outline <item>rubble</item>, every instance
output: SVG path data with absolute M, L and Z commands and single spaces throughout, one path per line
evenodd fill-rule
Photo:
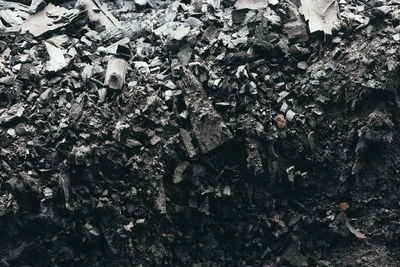
M 24 105 L 23 103 L 17 103 L 9 108 L 9 109 L 4 108 L 1 110 L 0 111 L 0 125 L 8 124 L 10 123 L 14 123 L 20 118 L 21 118 L 25 110 Z
M 108 10 L 103 7 L 101 3 L 97 0 L 78 0 L 75 4 L 75 9 L 86 11 L 88 16 L 92 23 L 96 24 L 95 30 L 96 29 L 99 31 L 104 30 L 98 27 L 103 26 L 105 30 L 109 30 L 120 26 L 119 22 Z
M 300 43 L 307 42 L 308 40 L 308 36 L 305 23 L 299 20 L 291 22 L 284 24 L 283 28 L 284 32 L 288 35 L 289 40 L 294 43 Z
M 199 145 L 200 149 L 203 153 L 207 153 L 215 149 L 233 138 L 232 134 L 217 112 L 216 112 L 211 103 L 207 98 L 206 94 L 202 86 L 195 76 L 187 68 L 183 72 L 184 77 L 180 86 L 185 95 L 184 97 L 186 105 L 191 113 L 191 122 L 192 132 Z
M 48 62 L 46 63 L 45 70 L 49 72 L 56 72 L 61 70 L 65 68 L 68 64 L 64 56 L 64 52 L 59 48 L 50 44 L 51 43 L 45 42 L 46 49 L 48 53 L 50 58 Z
M 197 152 L 192 142 L 192 138 L 190 132 L 189 132 L 186 130 L 181 128 L 180 131 L 180 135 L 182 139 L 183 143 L 190 158 L 192 158 L 196 156 L 197 154 Z
M 336 23 L 338 22 L 339 16 L 339 6 L 337 1 L 325 0 L 321 1 L 309 0 L 301 0 L 300 12 L 304 15 L 305 20 L 308 21 L 308 25 L 311 33 L 318 31 L 322 31 L 326 34 L 331 35 Z
M 268 1 L 256 0 L 237 0 L 234 6 L 239 10 L 244 9 L 256 10 L 266 8 L 268 7 Z
M 177 167 L 175 168 L 173 176 L 173 183 L 176 184 L 180 183 L 186 179 L 190 178 L 191 166 L 189 162 L 185 161 L 180 163 L 179 163 Z
M 36 37 L 37 37 L 50 31 L 53 31 L 67 25 L 80 15 L 82 13 L 75 9 L 68 9 L 58 6 L 56 6 L 50 3 L 42 10 L 32 15 L 24 21 L 21 27 L 21 33 L 29 33 Z
M 0 188 L 1 264 L 7 266 L 162 266 L 398 266 L 398 191 L 399 155 L 398 121 L 400 74 L 398 40 L 400 19 L 397 1 L 348 2 L 344 1 L 309 1 L 199 0 L 187 1 L 137 0 L 125 1 L 81 0 L 72 1 L 0 1 Z
M 247 161 L 247 167 L 254 176 L 260 176 L 264 174 L 264 169 L 261 157 L 259 153 L 259 146 L 257 142 L 256 141 L 249 138 L 246 138 L 247 156 L 248 154 Z

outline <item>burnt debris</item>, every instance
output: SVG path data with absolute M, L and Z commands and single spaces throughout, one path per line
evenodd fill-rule
M 234 0 L 230 1 L 204 0 L 181 1 L 157 0 L 105 1 L 99 0 L 57 1 L 0 1 L 0 235 L 0 265 L 9 266 L 398 266 L 399 174 L 398 98 L 399 80 L 400 0 L 350 1 Z

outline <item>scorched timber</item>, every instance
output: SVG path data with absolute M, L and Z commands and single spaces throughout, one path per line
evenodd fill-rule
M 203 87 L 196 77 L 188 69 L 184 69 L 183 73 L 184 75 L 181 85 L 182 90 L 185 92 L 184 97 L 185 103 L 189 110 L 191 115 L 190 120 L 192 128 L 192 133 L 198 144 L 202 153 L 208 153 L 233 138 L 233 136 L 220 116 L 216 111 L 209 100 Z

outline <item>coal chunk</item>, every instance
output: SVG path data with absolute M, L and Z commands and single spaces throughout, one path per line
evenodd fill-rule
M 287 23 L 283 25 L 283 30 L 288 36 L 290 42 L 294 43 L 298 42 L 302 43 L 303 42 L 307 42 L 309 38 L 307 33 L 306 24 L 302 21 L 298 20 Z

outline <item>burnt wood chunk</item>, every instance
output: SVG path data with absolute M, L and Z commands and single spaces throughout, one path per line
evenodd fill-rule
M 202 153 L 208 153 L 233 138 L 232 134 L 218 113 L 217 113 L 207 95 L 202 85 L 190 70 L 185 69 L 183 79 L 181 86 L 185 93 L 184 98 L 186 105 L 191 114 L 190 117 L 190 121 L 192 128 L 192 133 L 198 144 Z

